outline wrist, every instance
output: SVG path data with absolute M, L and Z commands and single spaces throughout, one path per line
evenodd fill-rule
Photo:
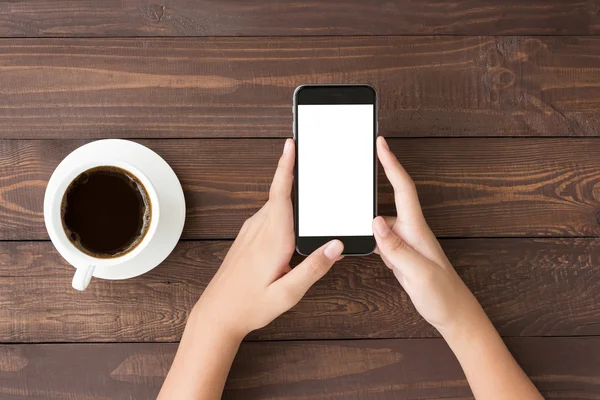
M 439 320 L 440 324 L 433 324 L 447 342 L 471 335 L 487 324 L 491 324 L 485 312 L 476 298 L 473 294 L 460 278 L 455 274 L 456 278 L 449 295 L 445 296 L 446 302 L 446 317 Z
M 436 328 L 448 343 L 476 335 L 484 328 L 492 325 L 485 312 L 473 294 L 464 286 L 465 291 L 459 297 L 461 300 L 457 302 L 457 306 L 454 313 L 449 321 L 445 324 L 441 326 L 436 326 Z
M 248 333 L 233 324 L 225 322 L 226 320 L 216 315 L 206 308 L 204 307 L 198 302 L 193 308 L 188 319 L 186 327 L 189 326 L 200 334 L 204 334 L 216 337 L 221 341 L 239 345 L 247 334 Z
M 456 318 L 453 324 L 437 329 L 450 347 L 455 353 L 463 347 L 473 343 L 483 338 L 489 338 L 491 333 L 496 334 L 495 328 L 479 304 L 477 303 L 475 307 L 467 312 L 460 318 Z

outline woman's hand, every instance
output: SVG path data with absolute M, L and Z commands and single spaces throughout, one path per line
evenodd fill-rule
M 374 233 L 377 243 L 377 250 L 384 262 L 393 272 L 410 297 L 419 313 L 441 333 L 459 361 L 473 391 L 475 398 L 505 400 L 511 399 L 542 400 L 541 395 L 513 358 L 476 299 L 460 278 L 448 260 L 425 220 L 420 206 L 414 183 L 389 149 L 385 139 L 379 137 L 377 144 L 377 152 L 387 177 L 393 186 L 397 211 L 397 219 L 377 217 L 373 223 Z
M 377 143 L 377 153 L 386 175 L 393 186 L 397 212 L 397 218 L 387 218 L 377 217 L 373 224 L 374 232 L 377 243 L 377 251 L 386 265 L 390 268 L 410 297 L 418 312 L 443 335 L 452 333 L 456 327 L 465 327 L 481 318 L 486 318 L 478 302 L 455 271 L 425 220 L 420 206 L 414 183 L 390 150 L 384 138 L 379 136 Z
M 245 222 L 218 271 L 204 292 L 194 310 L 203 319 L 209 319 L 232 335 L 241 338 L 253 330 L 263 327 L 299 302 L 308 289 L 328 271 L 342 253 L 343 245 L 339 240 L 331 241 L 318 249 L 292 270 L 289 263 L 295 249 L 295 237 L 291 194 L 293 182 L 293 170 L 295 159 L 295 148 L 293 140 L 287 139 L 271 187 L 268 202 L 253 216 Z
M 243 337 L 251 331 L 262 327 L 295 305 L 312 285 L 326 273 L 340 256 L 344 245 L 336 239 L 318 249 L 292 270 L 289 263 L 295 248 L 295 237 L 291 196 L 295 148 L 293 140 L 287 139 L 271 187 L 268 201 L 256 214 L 246 221 L 216 274 L 205 290 L 190 315 L 175 359 L 159 395 L 159 399 L 191 399 L 214 400 L 221 398 L 227 374 Z

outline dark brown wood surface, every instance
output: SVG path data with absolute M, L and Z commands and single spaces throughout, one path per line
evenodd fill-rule
M 379 90 L 380 131 L 387 136 L 596 136 L 600 134 L 600 37 L 431 37 L 206 38 L 174 39 L 0 39 L 0 138 L 38 138 L 259 137 L 290 137 L 292 94 L 295 86 L 306 83 L 371 83 Z
M 147 399 L 155 397 L 168 369 L 191 308 L 219 266 L 241 224 L 264 203 L 284 138 L 291 136 L 293 88 L 304 83 L 370 83 L 379 90 L 379 128 L 416 183 L 427 220 L 462 278 L 475 294 L 517 358 L 547 399 L 581 400 L 600 399 L 600 41 L 600 0 L 431 0 L 321 1 L 265 0 L 261 2 L 184 0 L 153 3 L 130 0 L 9 0 L 0 4 L 0 400 Z M 437 332 L 420 317 L 390 271 L 375 256 L 344 259 L 292 310 L 246 339 L 236 359 L 226 387 L 224 399 L 456 399 L 473 399 L 458 363 Z M 174 168 L 184 187 L 188 212 L 182 240 L 165 263 L 141 277 L 124 281 L 95 280 L 84 293 L 70 289 L 73 271 L 51 246 L 43 224 L 42 205 L 46 184 L 57 163 L 78 146 L 101 138 L 132 138 L 158 152 Z M 393 215 L 391 187 L 380 170 L 380 212 Z
M 457 361 L 441 338 L 413 340 L 377 340 L 249 343 L 243 344 L 231 371 L 223 399 L 268 399 L 295 400 L 301 398 L 354 400 L 405 399 L 473 399 Z M 0 345 L 0 396 L 5 400 L 91 399 L 106 400 L 155 398 L 177 348 L 174 344 L 39 344 L 35 345 Z M 507 338 L 508 347 L 547 399 L 582 400 L 597 399 L 600 392 L 600 358 L 593 356 L 600 353 L 600 339 L 596 337 L 582 338 Z
M 140 277 L 125 281 L 95 280 L 85 292 L 79 293 L 69 288 L 73 270 L 56 252 L 49 242 L 0 242 L 0 342 L 158 342 L 179 341 L 187 315 L 220 264 L 232 242 L 226 241 L 187 241 L 179 244 L 172 255 L 158 268 Z M 600 335 L 600 270 L 596 267 L 600 256 L 600 241 L 593 239 L 464 239 L 442 241 L 442 245 L 456 269 L 479 300 L 501 334 L 508 336 L 535 336 Z M 267 327 L 250 335 L 249 340 L 296 339 L 386 338 L 426 337 L 437 336 L 437 332 L 420 317 L 390 271 L 375 255 L 365 258 L 346 258 L 310 290 L 300 304 Z
M 600 232 L 600 138 L 544 139 L 487 138 L 447 138 L 443 139 L 390 139 L 391 147 L 416 182 L 426 217 L 436 235 L 445 237 L 560 236 L 597 236 Z M 265 139 L 204 140 L 145 140 L 139 141 L 162 155 L 175 170 L 184 188 L 187 205 L 187 218 L 183 236 L 187 239 L 234 238 L 244 220 L 264 204 L 275 167 L 283 146 L 283 140 Z M 48 238 L 43 221 L 43 195 L 47 181 L 55 167 L 70 152 L 86 142 L 73 140 L 1 140 L 0 145 L 0 178 L 2 182 L 0 201 L 0 240 L 42 240 Z M 380 169 L 380 211 L 385 214 L 395 214 L 390 185 Z
M 0 5 L 0 36 L 50 37 L 63 36 L 189 36 L 352 35 L 458 34 L 462 35 L 533 34 L 581 35 L 600 33 L 600 3 L 596 0 L 561 1 L 557 0 L 507 0 L 503 1 L 485 0 L 452 1 L 436 0 L 421 2 L 407 0 L 377 1 L 352 0 L 341 2 L 333 0 L 322 1 L 266 0 L 259 3 L 242 1 L 174 0 L 154 3 L 131 0 L 69 0 L 57 2 L 38 0 L 11 0 Z

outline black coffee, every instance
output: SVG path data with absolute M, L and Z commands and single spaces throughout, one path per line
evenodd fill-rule
M 87 170 L 75 178 L 68 187 L 63 197 L 61 210 L 63 225 L 65 232 L 74 245 L 87 254 L 95 257 L 108 258 L 120 256 L 132 250 L 142 241 L 149 227 L 151 215 L 151 204 L 146 190 L 139 180 L 130 173 L 120 168 L 109 166 L 102 166 Z

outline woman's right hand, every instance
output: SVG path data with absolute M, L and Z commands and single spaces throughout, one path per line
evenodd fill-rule
M 377 141 L 377 153 L 386 175 L 393 187 L 397 212 L 397 218 L 377 217 L 373 223 L 374 233 L 377 243 L 377 252 L 385 263 L 393 272 L 399 282 L 409 295 L 418 312 L 444 336 L 454 334 L 457 330 L 468 329 L 478 322 L 487 318 L 478 302 L 451 265 L 434 235 L 425 221 L 413 181 L 390 150 L 384 138 L 380 136 Z

